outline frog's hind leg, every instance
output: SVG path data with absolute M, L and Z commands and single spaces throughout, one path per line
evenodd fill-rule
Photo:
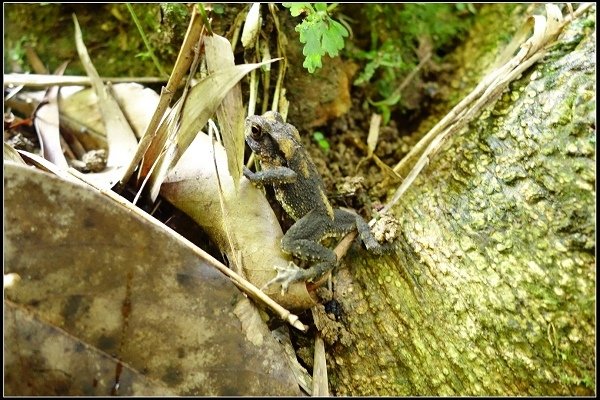
M 368 250 L 373 251 L 377 253 L 381 246 L 377 241 L 371 232 L 368 224 L 361 216 L 354 212 L 341 209 L 334 209 L 334 218 L 335 224 L 341 232 L 341 235 L 351 232 L 355 227 L 358 231 L 358 235 Z
M 267 283 L 266 286 L 276 283 L 280 283 L 282 288 L 282 292 L 285 292 L 290 284 L 296 282 L 314 281 L 333 269 L 337 263 L 337 257 L 333 251 L 320 243 L 323 238 L 331 236 L 335 230 L 333 227 L 334 222 L 328 215 L 317 212 L 313 210 L 297 221 L 286 233 L 282 239 L 281 243 L 281 247 L 283 251 L 296 257 L 303 260 L 316 261 L 309 269 L 301 269 L 292 262 L 285 266 L 276 266 L 277 276 Z
M 313 210 L 297 221 L 286 233 L 282 239 L 281 243 L 281 247 L 283 251 L 303 260 L 316 261 L 316 263 L 307 269 L 301 269 L 291 263 L 287 271 L 279 270 L 277 281 L 282 282 L 290 283 L 298 281 L 313 281 L 330 271 L 334 268 L 337 263 L 337 257 L 333 251 L 320 243 L 323 238 L 334 235 L 333 221 L 327 216 L 318 213 Z
M 336 266 L 338 260 L 336 255 L 333 251 L 320 243 L 326 237 L 340 237 L 356 229 L 360 238 L 368 249 L 377 251 L 381 247 L 371 233 L 368 225 L 357 213 L 335 208 L 333 221 L 327 214 L 317 212 L 313 210 L 297 221 L 286 233 L 282 239 L 281 246 L 283 251 L 303 260 L 316 261 L 309 269 L 298 268 L 292 261 L 287 267 L 276 266 L 277 276 L 268 282 L 265 286 L 275 283 L 281 283 L 283 293 L 291 283 L 300 281 L 304 282 L 317 280 Z

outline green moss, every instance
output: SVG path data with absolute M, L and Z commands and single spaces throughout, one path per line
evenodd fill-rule
M 188 9 L 184 4 L 174 3 L 161 3 L 160 8 L 160 18 L 154 18 L 156 26 L 148 35 L 157 53 L 163 59 L 174 60 L 177 56 L 186 31 L 189 23 L 190 13 Z
M 77 16 L 83 34 L 83 38 L 93 63 L 101 76 L 156 76 L 155 68 L 151 60 L 138 57 L 146 51 L 139 34 L 124 4 L 22 4 L 14 3 L 5 5 L 4 57 L 5 63 L 5 72 L 22 71 L 30 69 L 21 49 L 26 45 L 31 46 L 50 71 L 54 70 L 65 61 L 72 60 L 67 69 L 66 74 L 81 75 L 85 73 L 79 61 L 75 45 L 72 13 Z M 133 6 L 146 34 L 151 35 L 159 30 L 160 16 L 160 9 L 158 4 L 134 4 Z M 170 68 L 176 58 L 170 53 L 164 53 L 161 61 L 164 66 Z M 161 46 L 155 45 L 161 55 Z M 183 23 L 183 31 L 187 27 L 187 23 Z
M 464 308 L 478 316 L 475 322 L 460 313 L 461 307 L 446 305 L 455 298 L 456 288 L 445 286 L 442 305 L 444 326 L 460 327 L 451 334 L 474 341 L 486 353 L 474 355 L 474 359 L 486 360 L 491 369 L 498 368 L 498 379 L 484 369 L 480 371 L 487 381 L 478 381 L 481 386 L 469 388 L 470 393 L 505 394 L 513 390 L 513 394 L 589 394 L 595 385 L 593 352 L 595 327 L 594 289 L 595 277 L 595 153 L 595 70 L 590 52 L 594 47 L 593 36 L 581 39 L 575 46 L 557 47 L 553 56 L 543 61 L 521 77 L 494 106 L 460 134 L 456 135 L 416 182 L 416 187 L 427 185 L 420 194 L 427 193 L 427 204 L 442 204 L 449 218 L 445 221 L 407 191 L 404 199 L 409 211 L 402 214 L 407 228 L 404 232 L 413 249 L 428 268 L 422 282 L 442 281 L 454 272 L 459 280 L 460 294 L 472 292 L 473 297 L 463 299 L 468 306 Z M 423 242 L 428 239 L 442 249 L 452 241 L 442 222 L 452 225 L 448 232 L 462 232 L 455 242 L 465 253 L 459 264 L 459 274 L 451 261 L 441 264 L 432 258 Z M 439 238 L 425 228 L 412 230 L 414 223 L 413 218 L 422 226 L 435 226 L 440 231 Z M 478 365 L 467 356 L 468 369 L 478 375 Z M 500 393 L 492 391 L 498 382 L 505 384 L 508 392 Z M 446 187 L 441 200 L 436 199 L 439 187 Z M 485 342 L 497 344 L 488 353 Z M 509 380 L 501 370 L 505 368 L 511 371 Z M 428 301 L 435 302 L 435 296 L 428 296 Z M 431 220 L 424 220 L 428 215 L 435 215 Z

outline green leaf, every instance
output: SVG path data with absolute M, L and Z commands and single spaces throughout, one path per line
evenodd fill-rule
M 401 98 L 401 94 L 395 94 L 391 96 L 377 102 L 369 101 L 372 105 L 377 106 L 391 106 L 396 105 Z
M 339 52 L 344 46 L 344 41 L 343 37 L 348 36 L 348 33 L 345 27 L 336 21 L 329 19 L 328 29 L 323 32 L 323 37 L 322 44 L 325 51 L 332 57 L 337 56 Z
M 349 34 L 345 26 L 338 22 L 332 19 L 330 19 L 330 30 L 334 31 L 342 37 L 347 37 Z
M 379 66 L 380 66 L 378 60 L 374 60 L 367 63 L 363 71 L 359 74 L 358 78 L 354 81 L 354 85 L 358 86 L 370 81 Z
M 307 15 L 302 22 L 294 28 L 300 35 L 300 42 L 304 44 L 303 52 L 305 59 L 303 66 L 313 73 L 315 69 L 321 67 L 321 59 L 323 55 L 328 54 L 332 57 L 338 56 L 340 50 L 344 48 L 344 40 L 349 34 L 346 28 L 340 23 L 334 20 L 329 16 L 327 3 L 286 3 L 282 3 L 284 7 L 289 8 L 292 16 L 297 16 L 306 11 Z
M 286 3 L 282 3 L 282 5 L 290 10 L 290 14 L 294 17 L 298 16 L 303 13 L 305 12 L 308 14 L 315 12 L 310 3 L 290 3 L 284 2 Z
M 151 56 L 149 52 L 141 52 L 137 54 L 133 57 L 139 58 L 143 60 L 147 60 L 151 58 Z
M 321 55 L 319 54 L 309 54 L 311 55 L 306 55 L 303 65 L 310 73 L 312 73 L 317 69 L 315 68 L 319 68 L 322 66 L 321 59 Z
M 313 138 L 317 143 L 322 150 L 327 154 L 330 149 L 330 145 L 327 139 L 323 133 L 319 131 L 315 131 L 313 134 Z
M 300 39 L 301 43 L 305 43 L 303 54 L 307 56 L 314 54 L 321 56 L 325 54 L 325 52 L 321 45 L 321 39 L 325 24 L 324 21 L 319 21 L 312 23 L 306 21 L 297 27 L 300 34 Z
M 327 10 L 327 4 L 325 3 L 314 3 L 314 7 L 317 11 L 326 12 Z
M 385 106 L 383 107 L 380 108 L 380 109 L 382 113 L 382 119 L 383 125 L 387 125 L 389 122 L 391 118 L 391 111 L 389 107 Z

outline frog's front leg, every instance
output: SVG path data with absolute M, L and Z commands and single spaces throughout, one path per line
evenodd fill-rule
M 282 167 L 276 167 L 263 170 L 257 172 L 253 172 L 244 166 L 243 173 L 246 178 L 252 182 L 260 185 L 284 183 L 293 183 L 296 179 L 296 172 L 289 168 L 281 166 Z

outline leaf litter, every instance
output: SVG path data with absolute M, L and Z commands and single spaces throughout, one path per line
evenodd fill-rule
M 95 93 L 100 99 L 100 108 L 104 117 L 104 124 L 110 129 L 96 129 L 107 132 L 108 147 L 112 150 L 109 153 L 108 171 L 97 174 L 86 174 L 83 180 L 100 189 L 113 187 L 117 173 L 110 170 L 112 166 L 120 170 L 131 154 L 132 130 L 128 125 L 127 120 L 117 106 L 115 100 L 111 97 L 107 88 L 103 86 L 89 58 L 81 37 L 81 32 L 74 16 L 74 22 L 76 26 L 76 38 L 79 52 L 91 78 Z M 197 120 L 199 114 L 202 121 L 208 119 L 208 115 L 214 113 L 214 108 L 219 105 L 219 100 L 210 102 L 208 111 L 204 105 L 197 106 L 197 99 L 205 96 L 210 98 L 219 96 L 208 96 L 200 90 L 205 84 L 212 93 L 227 93 L 229 88 L 234 85 L 249 71 L 276 60 L 268 60 L 262 63 L 238 66 L 232 65 L 232 52 L 229 48 L 228 68 L 222 69 L 217 58 L 212 68 L 221 70 L 204 79 L 196 89 L 192 88 L 190 95 L 182 114 L 181 121 L 183 136 L 183 147 L 181 140 L 174 146 L 167 148 L 165 165 L 172 163 L 178 159 L 184 151 L 186 146 L 185 142 L 190 141 L 203 124 Z M 243 149 L 243 137 L 239 128 L 243 122 L 243 115 L 240 111 L 241 100 L 239 92 L 233 96 L 234 105 L 229 107 L 221 107 L 221 120 L 236 120 L 235 126 L 230 127 L 225 138 L 226 145 L 239 156 L 229 158 L 237 165 L 230 167 L 234 171 L 240 171 Z M 37 159 L 35 155 L 23 153 L 26 158 L 47 170 L 52 171 L 58 175 L 65 177 L 64 165 L 56 167 Z M 208 46 L 214 57 L 220 53 L 224 38 L 210 38 L 209 42 L 214 44 Z M 113 133 L 126 130 L 125 140 Z M 173 126 L 175 118 L 164 120 L 170 122 L 169 126 Z M 228 116 L 237 112 L 236 118 Z M 117 118 L 105 118 L 115 114 Z M 120 161 L 117 165 L 113 165 L 116 159 Z M 126 151 L 115 151 L 124 147 Z M 139 128 L 135 131 L 140 132 L 144 128 Z M 162 171 L 167 171 L 168 167 Z M 238 132 L 235 136 L 234 131 Z

